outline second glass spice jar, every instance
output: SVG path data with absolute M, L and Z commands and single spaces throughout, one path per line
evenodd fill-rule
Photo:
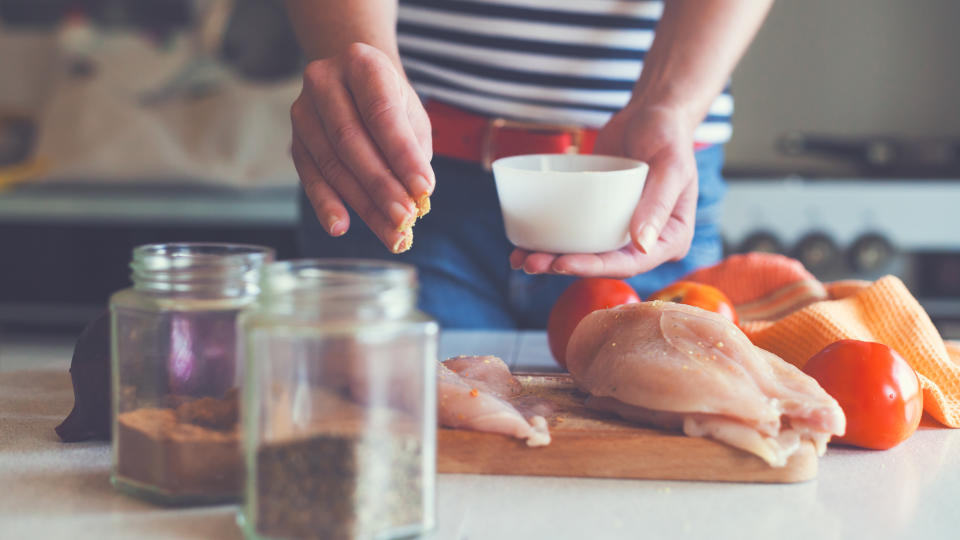
M 419 535 L 433 528 L 435 500 L 437 324 L 416 309 L 416 276 L 412 266 L 373 261 L 343 260 L 303 260 L 273 263 L 265 268 L 259 302 L 240 317 L 245 340 L 246 367 L 243 412 L 244 446 L 247 471 L 245 506 L 240 516 L 247 538 L 300 539 L 404 538 Z

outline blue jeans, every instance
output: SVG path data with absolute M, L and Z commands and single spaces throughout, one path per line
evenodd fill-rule
M 386 259 L 408 263 L 417 267 L 420 283 L 419 306 L 425 312 L 435 317 L 443 328 L 492 328 L 507 329 L 544 328 L 552 305 L 561 292 L 576 278 L 571 276 L 531 275 L 510 269 L 508 258 L 513 248 L 506 238 L 494 182 L 490 173 L 483 171 L 478 165 L 436 156 L 432 163 L 437 177 L 437 185 L 432 200 L 432 211 L 416 224 L 412 250 L 399 255 L 391 255 L 355 214 L 351 213 L 351 230 L 341 238 L 330 238 L 318 222 L 308 200 L 301 192 L 299 242 L 301 257 L 340 257 Z M 688 255 L 681 261 L 668 263 L 627 280 L 642 298 L 697 268 L 717 262 L 723 254 L 718 224 L 720 205 L 726 187 L 721 176 L 723 148 L 716 145 L 697 152 L 699 179 L 699 197 L 694 239 Z

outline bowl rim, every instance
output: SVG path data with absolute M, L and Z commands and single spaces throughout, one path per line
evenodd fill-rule
M 578 154 L 556 153 L 537 153 L 535 154 L 522 154 L 498 158 L 491 163 L 491 170 L 501 169 L 512 171 L 520 171 L 528 173 L 541 173 L 553 175 L 581 175 L 586 173 L 593 174 L 597 174 L 620 173 L 629 171 L 649 169 L 649 163 L 622 156 L 609 155 L 605 154 Z M 613 158 L 615 159 L 632 163 L 632 166 L 610 170 L 598 171 L 594 170 L 588 171 L 560 171 L 556 170 L 544 171 L 518 167 L 508 164 L 512 160 L 523 158 L 550 157 L 557 156 Z

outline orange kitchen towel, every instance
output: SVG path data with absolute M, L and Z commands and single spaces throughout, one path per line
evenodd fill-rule
M 729 257 L 718 265 L 691 273 L 684 279 L 711 284 L 727 293 L 737 310 L 743 331 L 758 346 L 801 368 L 811 356 L 838 339 L 853 339 L 884 343 L 899 352 L 918 373 L 924 396 L 924 410 L 948 427 L 960 427 L 960 345 L 945 343 L 925 311 L 901 281 L 892 275 L 873 282 L 845 281 L 825 285 L 819 282 L 796 261 L 779 255 L 754 253 Z

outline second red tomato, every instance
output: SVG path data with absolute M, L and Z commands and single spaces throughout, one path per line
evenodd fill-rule
M 691 281 L 678 281 L 661 290 L 654 293 L 647 298 L 648 301 L 655 300 L 670 301 L 690 305 L 718 313 L 737 324 L 738 318 L 732 303 L 723 292 L 713 286 Z
M 547 333 L 550 350 L 554 358 L 562 367 L 566 367 L 565 356 L 566 349 L 570 336 L 577 325 L 585 316 L 597 310 L 610 308 L 618 305 L 639 302 L 640 298 L 629 284 L 621 280 L 601 278 L 584 278 L 573 283 L 562 293 L 552 308 L 547 325 Z

